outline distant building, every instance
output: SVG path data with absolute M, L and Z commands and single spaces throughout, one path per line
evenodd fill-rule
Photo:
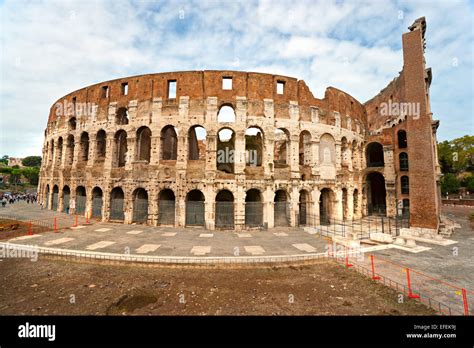
M 22 163 L 23 158 L 16 158 L 10 157 L 8 160 L 8 166 L 12 167 L 13 166 L 18 165 L 20 167 L 24 167 Z

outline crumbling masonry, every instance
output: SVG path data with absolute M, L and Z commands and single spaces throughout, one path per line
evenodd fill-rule
M 322 223 L 360 218 L 373 214 L 409 216 L 411 226 L 437 229 L 439 221 L 439 170 L 436 148 L 437 121 L 432 120 L 429 98 L 431 70 L 425 67 L 424 53 L 426 21 L 420 17 L 403 36 L 403 71 L 375 97 L 363 104 L 344 92 L 332 87 L 327 88 L 324 99 L 316 99 L 303 81 L 288 77 L 260 73 L 229 71 L 191 71 L 143 75 L 99 83 L 68 94 L 52 106 L 45 135 L 39 189 L 40 199 L 51 209 L 92 216 L 104 220 L 179 226 L 203 226 L 208 229 L 240 229 L 260 227 L 292 226 L 316 219 Z

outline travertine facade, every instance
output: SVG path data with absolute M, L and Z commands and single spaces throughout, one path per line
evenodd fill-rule
M 437 124 L 433 123 L 429 107 L 430 70 L 425 68 L 423 52 L 425 21 L 420 18 L 403 37 L 404 67 L 400 75 L 378 95 L 364 105 L 343 91 L 329 87 L 323 100 L 315 98 L 304 81 L 284 76 L 236 71 L 197 71 L 151 74 L 104 82 L 75 91 L 60 99 L 51 109 L 45 136 L 39 191 L 41 199 L 52 209 L 66 210 L 73 201 L 70 213 L 88 214 L 106 220 L 180 226 L 202 225 L 209 229 L 224 228 L 240 229 L 262 226 L 305 224 L 309 221 L 355 219 L 370 214 L 380 213 L 392 216 L 410 211 L 410 221 L 413 226 L 437 229 L 439 211 L 437 154 L 435 133 Z M 418 117 L 406 108 L 401 114 L 386 111 L 388 106 L 403 102 L 414 103 L 419 107 Z

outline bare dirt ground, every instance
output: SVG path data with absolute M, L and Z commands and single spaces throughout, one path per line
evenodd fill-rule
M 26 222 L 8 219 L 0 219 L 0 240 L 6 240 L 17 237 L 26 235 L 30 231 L 35 234 L 44 232 L 49 230 L 48 228 L 40 226 L 34 225 L 30 225 Z
M 85 263 L 41 257 L 36 263 L 26 259 L 3 259 L 0 263 L 0 315 L 220 315 L 431 315 L 436 313 L 420 303 L 406 298 L 405 303 L 398 303 L 398 294 L 390 288 L 374 282 L 368 278 L 331 261 L 320 261 L 312 265 L 229 269 L 207 268 L 168 268 L 113 265 L 94 263 Z

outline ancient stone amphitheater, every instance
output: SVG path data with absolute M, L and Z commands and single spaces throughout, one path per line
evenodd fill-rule
M 327 88 L 323 99 L 315 98 L 304 81 L 285 76 L 239 71 L 193 71 L 152 74 L 107 81 L 77 90 L 61 98 L 52 106 L 45 135 L 39 191 L 42 201 L 51 209 L 86 215 L 104 220 L 178 226 L 203 226 L 208 229 L 240 229 L 282 226 L 348 220 L 374 214 L 391 216 L 410 213 L 412 225 L 437 228 L 437 163 L 435 147 L 435 132 L 427 98 L 432 72 L 425 69 L 423 53 L 425 22 L 418 20 L 403 37 L 404 53 L 404 68 L 400 75 L 375 97 L 364 104 L 336 88 Z M 383 102 L 415 101 L 421 104 L 421 117 L 411 118 L 407 115 L 381 115 L 378 108 Z M 427 197 L 432 199 L 433 204 L 427 203 Z

